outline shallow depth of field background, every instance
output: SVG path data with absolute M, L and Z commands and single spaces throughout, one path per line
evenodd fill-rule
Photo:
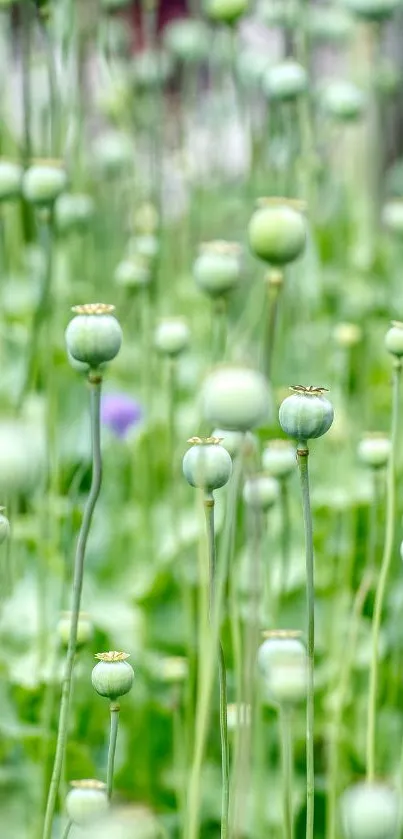
M 204 653 L 199 634 L 203 594 L 204 521 L 199 495 L 181 475 L 189 438 L 213 433 L 200 410 L 200 390 L 205 376 L 217 362 L 245 365 L 264 371 L 268 305 L 267 268 L 249 250 L 247 228 L 259 196 L 297 200 L 308 221 L 308 242 L 303 256 L 285 269 L 270 377 L 271 410 L 264 425 L 252 431 L 250 469 L 261 471 L 261 452 L 268 441 L 284 436 L 278 424 L 278 406 L 292 384 L 329 387 L 336 418 L 328 435 L 312 443 L 310 460 L 316 568 L 315 751 L 315 839 L 340 839 L 340 825 L 329 825 L 330 756 L 337 742 L 336 796 L 364 774 L 374 583 L 357 608 L 356 598 L 366 567 L 374 489 L 373 473 L 357 457 L 358 442 L 367 431 L 390 432 L 392 361 L 383 344 L 391 320 L 403 321 L 403 4 L 377 1 L 391 12 L 380 23 L 368 22 L 354 12 L 359 0 L 256 0 L 231 27 L 210 19 L 208 10 L 146 0 L 141 4 L 87 0 L 50 0 L 46 3 L 0 1 L 0 192 L 2 159 L 28 167 L 37 159 L 59 160 L 68 171 L 67 193 L 89 196 L 82 213 L 57 199 L 51 245 L 42 211 L 19 195 L 0 203 L 0 498 L 11 524 L 11 536 L 0 548 L 0 839 L 39 839 L 54 752 L 65 648 L 60 633 L 60 613 L 69 610 L 74 550 L 92 474 L 87 382 L 69 363 L 63 338 L 73 305 L 98 301 L 114 304 L 124 335 L 122 350 L 105 372 L 102 441 L 104 476 L 86 555 L 82 609 L 90 619 L 93 633 L 76 658 L 67 750 L 53 836 L 63 836 L 65 794 L 72 779 L 104 778 L 108 740 L 108 704 L 90 686 L 95 652 L 125 650 L 135 671 L 134 689 L 122 699 L 113 800 L 126 814 L 124 839 L 181 838 L 193 750 L 198 668 Z M 281 511 L 279 502 L 255 524 L 237 499 L 235 537 L 221 633 L 228 667 L 229 738 L 232 758 L 240 735 L 235 703 L 242 702 L 242 756 L 232 788 L 237 804 L 230 839 L 283 839 L 281 768 L 276 709 L 266 701 L 257 669 L 236 672 L 233 638 L 241 641 L 240 665 L 251 628 L 305 630 L 305 549 L 297 468 L 290 478 L 290 567 L 285 589 L 281 577 Z M 393 557 L 381 627 L 376 749 L 377 775 L 403 787 L 403 571 L 399 548 L 403 535 L 403 459 L 400 433 Z M 211 299 L 195 282 L 192 269 L 200 244 L 214 239 L 240 243 L 241 282 L 225 299 Z M 214 688 L 203 767 L 200 838 L 220 836 L 221 779 L 218 692 Z M 305 713 L 303 704 L 293 711 L 295 839 L 305 833 Z M 305 63 L 308 88 L 285 102 L 269 94 L 270 69 L 287 58 Z M 190 343 L 174 361 L 155 347 L 155 331 L 162 318 L 179 316 L 189 324 Z M 385 521 L 385 476 L 382 470 L 376 488 L 376 568 L 381 560 Z M 217 540 L 219 546 L 229 489 L 216 491 Z M 258 554 L 263 584 L 257 591 L 249 569 Z M 347 649 L 351 650 L 351 668 L 341 694 L 340 678 Z M 128 425 L 122 419 L 123 395 L 131 398 Z M 51 246 L 50 286 L 42 294 Z M 87 835 L 85 829 L 71 828 L 71 839 Z M 282 592 L 277 616 L 271 608 Z

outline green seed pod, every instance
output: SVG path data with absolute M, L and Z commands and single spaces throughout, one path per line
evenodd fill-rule
M 391 450 L 391 443 L 389 438 L 383 432 L 367 434 L 360 442 L 358 448 L 358 456 L 361 462 L 367 466 L 376 469 L 385 467 L 388 462 Z
M 296 704 L 306 699 L 307 687 L 307 656 L 305 647 L 300 638 L 302 633 L 284 630 L 278 630 L 266 634 L 266 638 L 261 645 L 258 652 L 258 665 L 263 677 L 268 699 L 272 702 L 282 705 Z
M 9 521 L 4 512 L 5 508 L 0 506 L 0 545 L 4 543 L 8 539 L 10 535 L 10 525 Z
M 212 432 L 212 437 L 220 439 L 222 445 L 229 453 L 232 459 L 239 453 L 245 436 L 242 432 L 236 431 L 230 431 L 219 428 L 217 428 Z
M 202 391 L 202 409 L 204 417 L 212 424 L 216 424 L 232 431 L 246 431 L 258 425 L 266 418 L 269 412 L 270 400 L 267 382 L 261 373 L 252 369 L 240 367 L 220 367 L 210 373 L 204 383 Z
M 188 325 L 184 319 L 180 318 L 168 318 L 161 321 L 156 328 L 154 338 L 156 348 L 162 353 L 173 358 L 178 356 L 189 346 L 190 340 L 190 331 Z
M 164 30 L 164 45 L 168 52 L 172 54 L 175 59 L 186 64 L 196 64 L 201 62 L 208 56 L 210 47 L 210 36 L 208 28 L 204 22 L 200 20 L 189 18 L 179 18 L 167 24 Z
M 286 203 L 278 200 L 264 204 L 264 198 L 261 205 L 254 213 L 250 221 L 248 231 L 249 244 L 252 251 L 259 258 L 273 265 L 283 266 L 297 259 L 303 252 L 306 246 L 307 230 L 306 221 L 301 212 Z
M 107 177 L 115 177 L 119 175 L 123 172 L 127 172 L 132 167 L 134 158 L 134 150 L 132 141 L 129 135 L 123 132 L 116 130 L 111 130 L 99 136 L 93 144 L 92 153 L 92 157 L 96 168 Z
M 273 101 L 291 102 L 295 100 L 307 91 L 308 83 L 308 77 L 305 68 L 294 60 L 288 60 L 276 65 L 268 68 L 264 74 L 262 80 L 262 85 L 264 93 Z
M 342 826 L 345 839 L 393 839 L 398 835 L 400 803 L 399 797 L 394 789 L 383 782 L 377 781 L 372 782 L 362 781 L 348 788 L 343 794 L 340 802 Z
M 68 233 L 75 230 L 79 231 L 84 229 L 88 226 L 92 219 L 94 214 L 94 202 L 90 195 L 65 193 L 58 198 L 55 205 L 55 220 L 58 231 L 62 233 Z
M 323 109 L 330 117 L 341 122 L 352 122 L 358 120 L 363 114 L 367 104 L 367 100 L 364 92 L 355 85 L 349 82 L 336 80 L 331 82 L 326 85 L 322 92 L 320 101 Z
M 377 22 L 385 20 L 391 17 L 400 5 L 400 0 L 344 0 L 344 4 L 346 8 L 358 17 L 368 22 Z
M 385 346 L 387 351 L 398 358 L 403 357 L 403 322 L 392 321 L 392 324 L 385 337 Z
M 262 460 L 264 470 L 277 479 L 283 479 L 289 476 L 296 466 L 296 451 L 294 446 L 289 442 L 285 440 L 272 440 L 263 451 Z
M 0 159 L 0 201 L 5 201 L 20 197 L 21 192 L 23 173 L 22 167 L 18 164 L 4 159 Z
M 243 86 L 255 88 L 261 87 L 263 75 L 267 68 L 270 62 L 266 51 L 262 50 L 256 50 L 255 47 L 244 47 L 237 58 L 237 72 L 240 80 Z
M 131 689 L 134 678 L 134 672 L 132 666 L 125 660 L 130 656 L 123 652 L 112 651 L 98 654 L 95 657 L 99 659 L 98 663 L 94 666 L 92 673 L 92 684 L 97 693 L 102 696 L 107 697 L 111 700 L 115 700 L 128 693 Z
M 272 0 L 269 4 L 266 0 L 262 0 L 257 9 L 259 17 L 268 27 L 273 28 L 280 27 L 284 29 L 292 29 L 295 25 L 298 12 L 298 0 L 291 0 L 285 4 L 283 0 Z
M 198 256 L 193 267 L 193 274 L 196 282 L 200 289 L 213 298 L 222 296 L 233 290 L 239 283 L 241 275 L 240 248 L 239 244 L 221 241 L 214 241 L 202 245 Z
M 73 824 L 81 825 L 85 825 L 91 822 L 95 819 L 104 816 L 109 806 L 106 785 L 99 781 L 91 779 L 71 782 L 71 788 L 66 797 L 66 810 L 68 817 Z
M 136 289 L 143 288 L 148 285 L 151 279 L 149 268 L 146 260 L 139 255 L 135 256 L 122 260 L 117 266 L 114 275 L 114 279 L 117 285 L 127 289 Z
M 223 486 L 229 481 L 232 471 L 232 462 L 231 457 L 226 449 L 220 445 L 220 439 L 215 437 L 205 438 L 201 438 L 195 437 L 188 441 L 194 444 L 185 454 L 183 460 L 183 473 L 190 486 L 202 488 L 207 492 L 211 492 Z
M 221 23 L 231 25 L 235 23 L 244 15 L 248 8 L 249 0 L 207 0 L 205 8 L 207 14 L 210 19 L 217 23 Z
M 382 212 L 382 221 L 385 228 L 391 233 L 399 237 L 403 236 L 403 200 L 396 198 L 388 201 L 384 206 Z
M 354 29 L 351 15 L 344 9 L 338 6 L 324 6 L 320 5 L 309 8 L 308 23 L 308 28 L 312 39 L 319 43 L 337 43 L 344 44 L 352 37 Z
M 65 170 L 62 165 L 51 161 L 44 161 L 41 163 L 35 164 L 28 168 L 23 176 L 22 187 L 23 194 L 27 201 L 39 206 L 48 206 L 53 204 L 58 197 L 65 189 L 67 185 L 67 175 Z
M 243 489 L 243 499 L 246 505 L 256 510 L 266 512 L 275 504 L 279 497 L 279 484 L 277 480 L 269 475 L 259 474 L 252 477 L 246 480 Z
M 279 419 L 282 430 L 300 443 L 304 443 L 308 440 L 320 437 L 328 431 L 332 424 L 334 417 L 334 410 L 330 401 L 323 395 L 327 388 L 295 386 L 291 388 L 294 392 L 291 396 L 287 397 L 281 404 L 279 412 Z
M 77 650 L 88 644 L 92 638 L 93 634 L 93 625 L 91 619 L 88 614 L 81 612 L 79 616 L 77 628 L 77 642 L 76 640 Z M 68 645 L 70 635 L 72 612 L 63 612 L 57 624 L 57 634 L 62 646 L 67 647 Z
M 171 56 L 165 51 L 160 50 L 158 51 L 148 48 L 139 53 L 133 60 L 132 66 L 134 83 L 137 88 L 145 91 L 152 90 L 156 87 L 165 84 L 171 76 L 174 67 Z
M 93 369 L 99 368 L 103 363 L 110 361 L 118 354 L 122 341 L 122 332 L 119 323 L 113 313 L 115 307 L 105 304 L 86 304 L 72 308 L 76 315 L 70 322 L 65 333 L 66 344 L 68 353 L 77 361 L 86 363 Z

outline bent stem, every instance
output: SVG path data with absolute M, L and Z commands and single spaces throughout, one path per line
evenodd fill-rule
M 77 629 L 80 610 L 84 570 L 85 552 L 92 519 L 102 482 L 102 466 L 100 442 L 100 404 L 102 377 L 97 373 L 89 374 L 92 453 L 93 462 L 91 487 L 85 508 L 80 532 L 78 537 L 74 567 L 71 614 L 71 623 L 62 690 L 56 748 L 54 761 L 47 802 L 43 833 L 43 839 L 50 839 L 54 814 L 66 748 L 70 700 L 74 665 L 77 642 Z
M 222 782 L 221 834 L 221 839 L 225 839 L 228 835 L 229 807 L 229 752 L 227 718 L 227 703 L 226 670 L 225 659 L 222 644 L 218 640 L 218 658 L 219 692 L 220 726 Z M 207 529 L 210 577 L 210 614 L 213 610 L 215 594 L 216 566 L 216 553 L 214 519 L 214 499 L 212 493 L 205 492 L 204 505 Z
M 399 410 L 400 384 L 402 363 L 400 359 L 394 359 L 393 382 L 391 436 L 391 450 L 387 468 L 386 485 L 386 524 L 384 545 L 382 561 L 378 584 L 376 592 L 372 628 L 372 652 L 371 659 L 367 727 L 366 760 L 366 775 L 369 782 L 373 781 L 375 777 L 376 708 L 378 684 L 378 669 L 379 635 L 387 581 L 393 553 L 394 533 L 394 524 L 396 504 L 396 494 L 395 479 Z
M 119 721 L 120 703 L 110 703 L 110 733 L 108 757 L 107 772 L 107 790 L 108 800 L 110 800 L 112 796 L 113 787 L 114 765 Z
M 309 451 L 305 441 L 299 441 L 297 449 L 297 459 L 300 477 L 303 510 L 306 556 L 306 586 L 307 608 L 307 647 L 308 669 L 307 702 L 306 735 L 306 839 L 313 839 L 314 831 L 314 654 L 315 648 L 314 599 L 314 562 L 312 521 L 310 501 L 308 461 Z
M 293 775 L 293 757 L 292 742 L 291 719 L 290 707 L 282 706 L 279 709 L 280 734 L 281 738 L 282 761 L 283 781 L 283 808 L 284 830 L 284 839 L 293 839 L 293 806 L 292 797 Z

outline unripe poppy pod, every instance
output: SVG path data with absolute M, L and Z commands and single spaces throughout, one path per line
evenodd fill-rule
M 94 202 L 91 196 L 85 194 L 71 193 L 64 193 L 58 198 L 55 205 L 55 215 L 56 225 L 59 231 L 63 233 L 67 233 L 76 230 L 82 230 L 88 226 L 94 214 Z
M 58 162 L 44 161 L 29 167 L 24 174 L 22 184 L 22 190 L 26 200 L 39 206 L 48 206 L 54 203 L 57 198 L 65 190 L 67 183 L 67 175 L 65 169 Z
M 394 839 L 398 832 L 399 822 L 400 802 L 396 791 L 385 783 L 378 781 L 371 782 L 363 781 L 348 788 L 343 794 L 340 802 L 342 826 L 345 839 Z
M 183 472 L 186 479 L 191 486 L 201 488 L 208 492 L 211 492 L 225 485 L 231 477 L 232 469 L 232 461 L 227 449 L 220 445 L 220 439 L 211 437 L 213 438 L 192 438 L 190 442 L 194 442 L 194 444 L 186 453 L 183 459 Z
M 292 205 L 278 199 L 265 203 L 265 199 L 262 199 L 261 204 L 255 211 L 250 221 L 248 231 L 249 244 L 252 251 L 259 258 L 273 265 L 283 266 L 297 259 L 303 252 L 306 246 L 307 230 L 306 220 L 302 213 Z
M 248 6 L 248 0 L 208 0 L 206 7 L 206 13 L 212 20 L 218 23 L 234 24 L 246 11 Z
M 305 699 L 307 691 L 307 656 L 305 647 L 300 638 L 300 633 L 286 630 L 279 630 L 268 633 L 266 638 L 261 645 L 258 652 L 258 665 L 263 677 L 267 693 L 267 697 L 272 701 L 279 704 L 295 704 Z
M 297 62 L 292 60 L 288 60 L 276 65 L 268 68 L 263 77 L 263 89 L 265 93 L 271 100 L 286 101 L 291 101 L 296 99 L 307 90 L 308 82 L 308 77 L 305 68 Z
M 107 304 L 86 304 L 72 308 L 76 315 L 68 324 L 65 334 L 66 344 L 68 353 L 77 361 L 86 363 L 91 368 L 96 369 L 102 364 L 112 360 L 119 352 L 122 341 L 122 331 L 118 321 L 113 314 L 115 307 Z
M 374 468 L 381 468 L 386 466 L 388 462 L 391 450 L 391 443 L 389 438 L 383 433 L 372 433 L 363 437 L 358 446 L 358 457 L 365 465 Z
M 134 673 L 133 669 L 126 659 L 130 656 L 123 652 L 112 651 L 98 654 L 95 655 L 99 660 L 93 669 L 92 674 L 92 684 L 97 693 L 112 700 L 115 700 L 129 692 L 132 686 L 134 678 Z
M 202 389 L 202 408 L 205 419 L 212 423 L 233 431 L 246 431 L 256 426 L 268 417 L 270 402 L 268 386 L 264 376 L 258 371 L 249 368 L 224 366 L 214 370 L 207 376 Z
M 274 477 L 280 479 L 285 478 L 296 468 L 296 452 L 295 448 L 288 440 L 272 440 L 263 451 L 262 460 L 264 470 Z
M 295 386 L 290 389 L 295 392 L 282 402 L 279 412 L 279 421 L 284 432 L 301 443 L 321 436 L 327 432 L 331 426 L 334 418 L 334 410 L 330 401 L 324 396 L 325 388 Z
M 382 212 L 382 221 L 385 228 L 391 233 L 398 237 L 403 236 L 403 200 L 395 198 L 388 201 L 384 206 Z
M 187 64 L 196 64 L 203 60 L 208 56 L 210 45 L 210 40 L 209 29 L 204 21 L 192 18 L 179 18 L 171 21 L 165 26 L 164 33 L 164 45 L 167 49 L 177 60 Z
M 245 481 L 243 489 L 243 499 L 246 504 L 253 509 L 266 512 L 277 502 L 279 495 L 279 484 L 276 479 L 268 475 L 261 474 L 255 475 Z
M 321 96 L 321 104 L 326 113 L 335 120 L 342 122 L 352 122 L 358 119 L 363 115 L 367 102 L 365 95 L 356 85 L 346 81 L 334 81 L 325 86 Z
M 385 346 L 388 352 L 400 359 L 403 355 L 403 323 L 396 321 L 392 321 L 391 327 L 387 332 L 385 338 Z
M 78 617 L 76 647 L 78 649 L 88 644 L 92 637 L 93 633 L 93 625 L 91 619 L 88 614 L 81 612 Z M 62 644 L 67 647 L 69 640 L 71 628 L 72 614 L 71 612 L 63 612 L 57 625 L 57 634 Z
M 189 327 L 185 320 L 181 318 L 166 318 L 160 322 L 156 328 L 154 338 L 156 348 L 162 353 L 173 358 L 181 354 L 188 346 L 190 342 L 190 332 Z
M 68 817 L 73 824 L 81 825 L 85 825 L 91 822 L 95 819 L 104 815 L 109 806 L 106 784 L 93 779 L 86 779 L 84 780 L 71 782 L 71 788 L 66 797 L 66 809 Z
M 0 201 L 10 200 L 18 197 L 21 192 L 23 173 L 22 167 L 17 163 L 2 159 L 0 159 Z
M 219 297 L 227 294 L 237 286 L 240 280 L 241 273 L 240 246 L 235 243 L 216 241 L 203 244 L 200 248 L 200 252 L 193 266 L 193 274 L 198 287 L 211 297 Z

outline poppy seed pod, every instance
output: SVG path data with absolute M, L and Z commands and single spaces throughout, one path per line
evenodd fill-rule
M 253 214 L 248 227 L 248 234 L 250 249 L 260 259 L 273 265 L 283 266 L 297 259 L 305 249 L 307 234 L 306 220 L 302 213 L 293 206 L 279 200 L 265 203 L 264 198 L 260 205 Z
M 219 297 L 228 293 L 238 285 L 241 275 L 240 246 L 235 243 L 220 241 L 205 243 L 200 247 L 200 252 L 193 266 L 193 274 L 198 287 L 211 297 Z
M 127 289 L 138 289 L 143 288 L 149 284 L 151 277 L 149 267 L 147 261 L 139 255 L 122 260 L 117 266 L 115 270 L 114 277 L 116 284 Z
M 387 332 L 385 338 L 385 346 L 387 351 L 398 358 L 403 357 L 403 322 L 392 321 L 391 327 Z
M 71 782 L 71 788 L 66 797 L 66 811 L 69 819 L 73 824 L 84 825 L 105 814 L 109 806 L 106 785 L 99 781 L 91 779 Z
M 262 474 L 253 476 L 245 481 L 243 489 L 243 499 L 246 505 L 256 510 L 264 512 L 268 511 L 276 502 L 279 496 L 279 483 L 274 477 Z
M 294 446 L 287 440 L 272 440 L 266 447 L 263 452 L 262 458 L 262 462 L 264 470 L 277 479 L 282 479 L 287 477 L 296 467 L 296 451 Z
M 191 438 L 192 446 L 185 454 L 183 460 L 183 473 L 186 479 L 191 486 L 201 488 L 208 492 L 211 492 L 225 485 L 231 477 L 232 469 L 232 462 L 231 457 L 226 448 L 220 445 L 220 438 L 210 437 L 212 438 Z
M 66 193 L 59 196 L 55 205 L 55 218 L 58 231 L 62 233 L 68 233 L 74 230 L 83 230 L 90 222 L 94 214 L 94 202 L 90 195 L 82 194 L 76 194 Z
M 287 102 L 295 100 L 301 95 L 306 92 L 308 84 L 308 77 L 305 68 L 296 61 L 288 60 L 267 69 L 263 76 L 262 83 L 264 93 L 272 100 Z
M 268 385 L 263 375 L 259 372 L 250 368 L 236 367 L 220 367 L 209 374 L 204 383 L 202 390 L 202 409 L 204 417 L 212 424 L 218 425 L 233 431 L 247 431 L 261 423 L 268 415 L 270 404 Z
M 99 695 L 115 700 L 129 692 L 132 686 L 134 678 L 134 672 L 132 667 L 127 661 L 129 654 L 123 652 L 111 651 L 110 652 L 100 653 L 95 656 L 99 660 L 93 669 L 91 678 L 93 687 Z
M 168 51 L 178 60 L 186 64 L 196 64 L 203 60 L 208 56 L 210 45 L 210 37 L 208 28 L 203 20 L 188 18 L 178 18 L 171 21 L 164 27 L 164 45 Z
M 309 386 L 295 386 L 290 389 L 295 391 L 280 404 L 279 419 L 282 430 L 291 437 L 302 443 L 321 436 L 327 432 L 331 426 L 334 418 L 334 410 L 330 401 L 323 395 L 327 388 Z
M 91 619 L 88 614 L 81 612 L 79 615 L 77 627 L 77 637 L 76 642 L 77 650 L 88 644 L 92 637 L 93 633 L 93 625 Z M 67 647 L 70 637 L 72 613 L 70 612 L 63 612 L 57 624 L 57 634 L 60 641 L 63 646 Z
M 385 467 L 388 462 L 391 450 L 391 441 L 384 433 L 373 433 L 365 435 L 358 445 L 358 456 L 362 463 L 374 469 Z
M 222 445 L 229 453 L 232 459 L 239 453 L 244 439 L 244 435 L 242 432 L 225 430 L 220 428 L 215 428 L 212 434 L 212 437 L 220 439 Z
M 0 159 L 0 201 L 10 200 L 19 196 L 21 192 L 23 173 L 22 167 L 18 164 L 4 159 Z
M 379 781 L 370 782 L 362 781 L 348 788 L 341 797 L 340 805 L 342 826 L 345 839 L 394 839 L 398 832 L 400 805 L 399 797 L 394 789 L 386 784 Z
M 248 0 L 208 0 L 206 7 L 206 13 L 210 19 L 218 23 L 234 24 L 246 11 L 248 6 Z
M 52 205 L 58 197 L 65 190 L 67 183 L 67 175 L 64 167 L 56 162 L 48 161 L 44 161 L 33 165 L 27 169 L 23 177 L 22 186 L 22 191 L 27 201 L 42 207 Z
M 163 320 L 157 325 L 154 336 L 155 347 L 162 353 L 173 358 L 179 356 L 188 347 L 190 340 L 190 330 L 188 325 L 184 319 L 180 318 L 168 318 Z
M 127 170 L 132 166 L 134 157 L 133 143 L 129 135 L 120 131 L 109 130 L 98 137 L 94 143 L 93 148 L 93 160 L 96 168 L 107 177 L 114 177 Z
M 4 513 L 5 509 L 4 507 L 0 507 L 0 545 L 4 543 L 8 539 L 10 535 L 10 524 L 8 519 Z
M 347 81 L 331 81 L 324 89 L 321 96 L 321 104 L 324 111 L 335 120 L 342 122 L 353 122 L 361 117 L 366 107 L 366 96 L 357 86 Z
M 102 364 L 112 360 L 119 352 L 122 341 L 122 332 L 119 322 L 113 314 L 115 307 L 107 304 L 86 304 L 72 308 L 76 315 L 68 324 L 65 334 L 67 351 L 75 361 L 87 363 L 91 369 L 99 368 Z
M 304 700 L 307 692 L 307 655 L 305 647 L 300 638 L 301 633 L 285 630 L 269 632 L 259 648 L 258 653 L 258 666 L 264 680 L 268 698 L 273 702 L 280 704 L 294 704 Z

